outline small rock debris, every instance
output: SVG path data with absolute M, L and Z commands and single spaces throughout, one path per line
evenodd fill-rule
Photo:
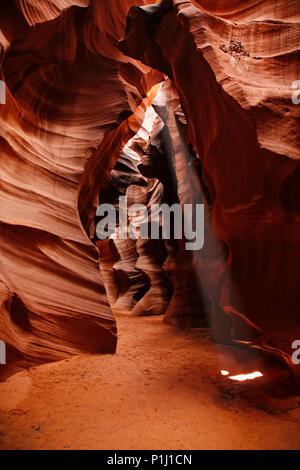
M 250 55 L 245 49 L 245 48 L 240 41 L 232 40 L 230 40 L 230 42 L 228 46 L 224 44 L 220 46 L 220 49 L 224 52 L 232 56 L 238 60 L 241 60 L 246 57 L 250 57 Z

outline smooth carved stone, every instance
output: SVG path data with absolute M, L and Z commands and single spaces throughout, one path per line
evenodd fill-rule
M 0 338 L 7 342 L 7 365 L 1 367 L 1 374 L 7 376 L 19 368 L 59 359 L 83 352 L 114 352 L 116 347 L 116 325 L 99 271 L 99 252 L 90 239 L 90 231 L 97 207 L 99 190 L 103 187 L 125 144 L 137 132 L 143 121 L 146 106 L 142 101 L 152 86 L 161 80 L 161 74 L 134 60 L 125 57 L 116 46 L 124 31 L 127 11 L 134 1 L 127 1 L 123 9 L 116 8 L 113 22 L 108 1 L 95 2 L 47 1 L 19 0 L 20 8 L 16 9 L 17 2 L 9 2 L 0 21 L 0 42 L 5 51 L 0 74 L 6 85 L 6 105 L 0 105 L 1 185 L 0 232 L 1 246 L 1 277 L 13 300 L 2 305 L 0 328 Z M 99 27 L 104 20 L 106 27 L 99 43 Z
M 210 211 L 207 230 L 209 236 L 198 261 L 199 271 L 205 290 L 212 302 L 213 334 L 218 341 L 245 342 L 282 358 L 299 375 L 291 360 L 293 340 L 300 335 L 298 314 L 299 310 L 298 282 L 300 261 L 299 240 L 299 209 L 297 192 L 299 188 L 299 155 L 298 108 L 292 103 L 291 83 L 300 75 L 299 48 L 299 2 L 251 2 L 207 2 L 203 0 L 185 1 L 164 1 L 152 7 L 133 7 L 128 14 L 126 34 L 119 46 L 123 52 L 166 74 L 174 81 L 187 122 L 186 139 L 193 147 L 201 163 L 202 178 L 208 191 Z M 225 53 L 223 45 L 227 48 L 230 44 L 239 45 L 239 52 Z M 223 253 L 216 265 L 210 253 Z

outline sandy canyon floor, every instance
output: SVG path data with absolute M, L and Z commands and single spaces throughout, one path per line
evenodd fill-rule
M 217 345 L 212 342 L 207 329 L 183 330 L 163 324 L 160 317 L 143 317 L 133 318 L 118 316 L 119 343 L 117 353 L 113 355 L 84 355 L 59 362 L 40 366 L 18 373 L 0 385 L 0 449 L 11 449 L 169 449 L 300 449 L 300 395 L 290 394 L 282 382 L 271 382 L 267 376 L 243 383 L 231 381 L 219 373 L 222 368 L 234 374 L 245 370 L 240 361 L 248 360 L 248 372 L 263 369 L 262 359 L 239 349 L 226 346 Z

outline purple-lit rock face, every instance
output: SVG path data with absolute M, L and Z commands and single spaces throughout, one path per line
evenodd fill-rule
M 293 340 L 300 339 L 299 307 L 300 223 L 299 108 L 295 82 L 300 79 L 299 42 L 299 2 L 288 0 L 239 1 L 169 0 L 158 2 L 126 0 L 42 0 L 6 1 L 0 8 L 1 79 L 5 85 L 5 98 L 0 105 L 1 132 L 0 277 L 0 339 L 7 345 L 7 364 L 0 369 L 3 378 L 21 368 L 85 352 L 114 352 L 116 347 L 116 324 L 113 313 L 133 315 L 160 315 L 167 324 L 189 327 L 211 326 L 214 340 L 259 348 L 282 359 L 298 375 L 291 360 Z M 131 204 L 158 204 L 205 204 L 204 247 L 195 251 L 186 250 L 185 240 L 96 240 L 96 207 L 102 202 L 115 204 L 118 195 L 126 195 Z

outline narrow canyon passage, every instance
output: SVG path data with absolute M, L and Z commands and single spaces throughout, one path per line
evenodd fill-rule
M 300 449 L 300 301 L 299 292 L 300 268 L 300 0 L 44 0 L 5 0 L 0 7 L 0 449 L 190 450 L 215 449 Z
M 116 355 L 83 355 L 59 362 L 43 365 L 18 373 L 0 385 L 0 449 L 216 449 L 297 449 L 299 445 L 300 419 L 300 404 L 298 396 L 285 397 L 279 383 L 266 386 L 263 378 L 241 383 L 229 380 L 220 375 L 220 368 L 226 368 L 231 372 L 239 372 L 241 367 L 233 358 L 233 347 L 212 344 L 207 329 L 194 329 L 184 330 L 163 324 L 160 317 L 137 317 L 117 316 L 119 335 L 118 347 Z M 253 357 L 253 351 L 248 358 L 248 372 L 263 367 L 261 359 Z

